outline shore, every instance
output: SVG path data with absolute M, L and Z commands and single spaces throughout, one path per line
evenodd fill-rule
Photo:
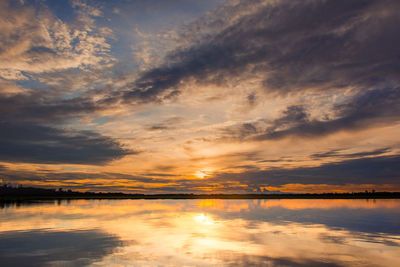
M 0 195 L 0 202 L 17 201 L 51 200 L 62 200 L 85 199 L 400 199 L 400 192 L 379 192 L 375 193 L 335 193 L 313 194 L 134 194 L 112 193 L 80 193 L 62 194 L 64 193 L 49 195 L 17 195 L 19 194 L 11 195 Z

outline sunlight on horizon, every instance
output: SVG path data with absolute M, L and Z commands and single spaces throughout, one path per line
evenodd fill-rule
M 210 177 L 212 169 L 210 168 L 207 168 L 200 170 L 195 173 L 195 176 L 201 179 L 203 179 L 209 177 Z

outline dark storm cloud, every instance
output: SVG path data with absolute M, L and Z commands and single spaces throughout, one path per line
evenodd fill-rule
M 278 186 L 288 184 L 323 184 L 334 185 L 357 184 L 400 184 L 400 156 L 384 156 L 380 157 L 349 160 L 336 163 L 330 163 L 322 165 L 318 167 L 303 167 L 291 169 L 274 169 L 262 171 L 252 171 L 236 174 L 230 173 L 220 174 L 216 175 L 215 180 L 223 182 L 228 179 L 232 181 L 239 181 L 245 184 L 259 186 Z
M 19 124 L 6 123 L 0 122 L 0 161 L 15 162 L 46 163 L 96 164 L 102 164 L 112 160 L 117 159 L 129 154 L 133 154 L 133 151 L 125 150 L 113 139 L 91 131 L 69 131 L 46 126 L 37 125 L 25 123 Z
M 98 230 L 88 230 L 66 231 L 51 232 L 47 231 L 33 230 L 35 231 L 18 231 L 2 232 L 2 237 L 0 240 L 0 259 L 3 266 L 46 266 L 54 264 L 61 261 L 63 265 L 74 266 L 85 266 L 99 260 L 105 256 L 112 253 L 115 248 L 122 245 L 122 242 L 116 237 Z
M 207 28 L 212 28 L 201 38 L 182 35 L 186 38 L 194 38 L 193 44 L 185 49 L 176 50 L 167 57 L 164 65 L 148 70 L 121 95 L 127 101 L 160 101 L 172 90 L 176 91 L 180 84 L 190 78 L 198 83 L 225 83 L 236 77 L 245 77 L 248 73 L 257 74 L 264 78 L 263 84 L 267 91 L 283 94 L 305 90 L 332 90 L 352 86 L 368 89 L 377 88 L 391 84 L 397 86 L 400 82 L 400 36 L 398 26 L 400 22 L 400 2 L 395 0 L 358 0 L 304 1 L 282 0 L 264 5 L 259 1 L 242 1 L 235 6 L 229 6 L 214 13 L 214 23 L 207 23 L 201 20 L 192 29 L 207 32 Z M 241 9 L 247 5 L 246 11 Z

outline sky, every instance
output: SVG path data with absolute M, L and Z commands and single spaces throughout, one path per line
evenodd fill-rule
M 400 0 L 188 0 L 120 0 L 114 1 L 96 0 L 0 0 L 0 182 L 30 186 L 79 190 L 136 193 L 237 193 L 312 192 L 400 191 Z

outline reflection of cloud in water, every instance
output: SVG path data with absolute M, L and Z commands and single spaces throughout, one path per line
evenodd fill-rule
M 50 229 L 58 233 L 85 233 L 80 231 L 71 231 L 71 229 L 101 229 L 104 238 L 124 243 L 115 253 L 104 252 L 104 257 L 89 260 L 99 266 L 167 266 L 334 266 L 351 266 L 355 264 L 383 266 L 400 266 L 400 233 L 400 200 L 379 200 L 375 201 L 355 200 L 344 201 L 328 200 L 186 200 L 110 200 L 96 201 L 86 200 L 80 201 L 63 202 L 58 205 L 48 203 L 38 206 L 7 207 L 0 211 L 4 216 L 0 216 L 0 234 L 30 229 L 32 234 L 41 229 Z M 97 243 L 109 244 L 106 240 Z M 94 239 L 88 234 L 89 241 Z
M 221 254 L 221 258 L 224 258 L 224 266 L 271 266 L 294 267 L 333 267 L 344 266 L 339 264 L 331 262 L 326 262 L 322 260 L 304 259 L 296 259 L 280 257 L 273 258 L 273 257 L 236 254 L 228 252 Z
M 197 202 L 198 206 L 207 211 L 226 219 L 241 218 L 246 218 L 246 220 L 257 222 L 269 222 L 279 224 L 291 222 L 306 224 L 321 224 L 331 227 L 336 227 L 353 231 L 372 233 L 379 233 L 400 234 L 400 222 L 398 219 L 400 216 L 400 201 L 391 199 L 387 200 L 370 200 L 356 199 L 352 200 L 304 199 L 283 199 L 281 200 L 201 200 Z M 381 223 L 384 218 L 385 223 Z
M 390 209 L 397 208 L 399 204 L 398 200 L 394 199 L 341 199 L 267 199 L 245 200 L 230 200 L 228 201 L 220 199 L 208 199 L 204 200 L 199 200 L 197 204 L 201 207 L 205 207 L 217 210 L 228 211 L 228 212 L 244 210 L 249 210 L 252 206 L 256 206 L 267 209 L 273 207 L 279 207 L 292 210 L 313 209 L 324 209 L 328 210 L 341 208 L 352 209 L 372 209 L 383 208 Z
M 74 231 L 64 231 L 60 232 L 52 231 L 13 231 L 1 233 L 0 244 L 0 258 L 1 266 L 16 266 L 20 267 L 27 266 L 33 267 L 38 266 L 83 266 L 99 260 L 104 256 L 113 252 L 114 248 L 123 244 L 117 237 L 98 230 L 78 230 Z

